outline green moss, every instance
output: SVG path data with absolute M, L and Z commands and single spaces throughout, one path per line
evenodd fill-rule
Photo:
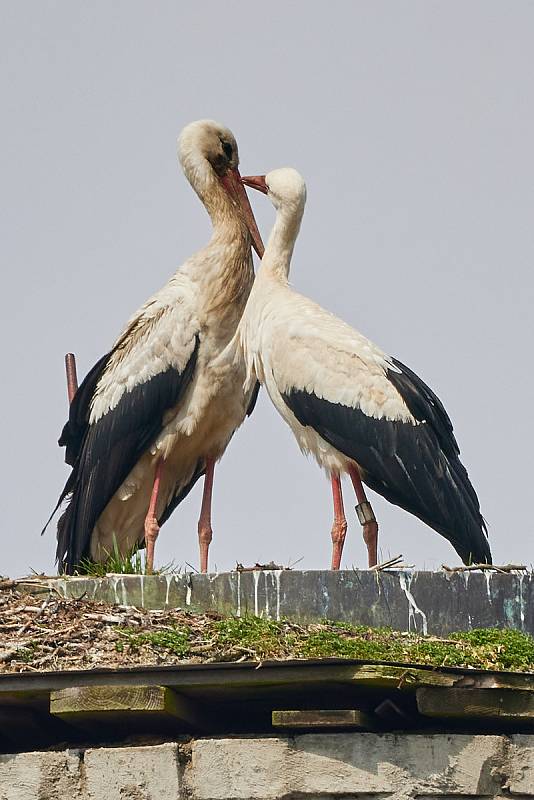
M 116 643 L 116 648 L 118 652 L 123 652 L 126 644 L 131 649 L 135 651 L 147 646 L 152 649 L 166 651 L 178 657 L 183 658 L 187 656 L 190 650 L 190 632 L 188 628 L 184 626 L 178 626 L 167 630 L 158 630 L 140 633 L 131 628 L 123 629 L 119 631 L 123 638 Z
M 458 666 L 497 670 L 534 671 L 534 638 L 514 630 L 482 629 L 451 634 L 447 639 L 410 633 L 404 633 L 385 628 L 370 628 L 326 621 L 305 626 L 286 620 L 276 621 L 250 616 L 215 619 L 189 614 L 184 617 L 183 623 L 170 629 L 139 632 L 134 629 L 123 629 L 116 647 L 122 652 L 126 646 L 134 650 L 146 647 L 181 658 L 194 657 L 198 660 L 253 660 L 309 658 L 314 659 L 335 657 L 368 661 L 385 661 L 436 666 Z
M 481 662 L 485 660 L 489 663 L 496 664 L 496 669 L 530 671 L 534 669 L 534 638 L 528 635 L 513 629 L 491 629 L 478 629 L 468 632 L 454 634 L 452 636 L 471 648 L 473 652 L 477 654 Z
M 212 623 L 210 633 L 216 648 L 222 651 L 229 649 L 238 649 L 245 653 L 250 652 L 251 656 L 261 659 L 272 658 L 288 658 L 298 647 L 298 637 L 292 630 L 291 622 L 277 622 L 254 616 L 245 616 L 240 618 L 230 617 Z
M 31 642 L 24 647 L 17 651 L 17 660 L 21 662 L 31 664 L 34 659 L 35 659 L 37 650 L 37 643 Z

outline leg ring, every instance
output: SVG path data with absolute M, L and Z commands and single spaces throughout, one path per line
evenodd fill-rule
M 362 526 L 370 522 L 377 522 L 371 505 L 368 501 L 364 501 L 355 507 L 356 512 L 359 521 Z

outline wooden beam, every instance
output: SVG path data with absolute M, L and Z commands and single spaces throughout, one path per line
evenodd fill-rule
M 264 663 L 259 669 L 256 664 L 181 665 L 166 667 L 76 670 L 65 672 L 0 673 L 0 704 L 11 701 L 12 697 L 36 696 L 47 697 L 48 693 L 67 689 L 75 684 L 79 687 L 149 687 L 166 686 L 177 692 L 225 702 L 230 698 L 240 699 L 248 693 L 252 696 L 267 698 L 279 690 L 306 693 L 325 686 L 391 689 L 412 693 L 419 687 L 481 688 L 520 690 L 534 693 L 534 676 L 529 674 L 453 669 L 449 671 L 419 667 L 412 665 L 324 661 Z
M 212 729 L 213 724 L 207 711 L 203 709 L 202 704 L 180 695 L 167 687 L 157 686 L 93 686 L 89 687 L 76 687 L 50 692 L 50 714 L 70 723 L 84 727 L 99 723 L 124 724 L 130 719 L 141 725 L 171 721 L 196 730 Z
M 529 691 L 498 689 L 459 688 L 445 689 L 430 687 L 423 687 L 416 690 L 417 707 L 420 713 L 425 716 L 447 720 L 454 719 L 483 721 L 481 720 L 521 721 L 534 723 L 534 693 Z
M 354 728 L 362 730 L 375 730 L 379 728 L 377 718 L 364 711 L 353 709 L 335 709 L 331 710 L 272 710 L 272 724 L 274 728 L 293 729 L 320 729 L 343 728 Z

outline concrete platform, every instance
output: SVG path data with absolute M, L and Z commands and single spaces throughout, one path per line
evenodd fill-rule
M 254 614 L 277 619 L 285 617 L 307 622 L 325 618 L 372 626 L 388 626 L 401 631 L 409 630 L 438 635 L 481 627 L 508 627 L 534 634 L 534 573 L 463 572 L 459 573 L 391 570 L 376 572 L 365 570 L 338 571 L 257 570 L 203 575 L 192 573 L 160 576 L 112 575 L 100 579 L 79 577 L 52 579 L 31 584 L 34 592 L 47 591 L 52 584 L 62 595 L 147 608 L 179 607 L 196 611 L 215 611 L 235 615 Z

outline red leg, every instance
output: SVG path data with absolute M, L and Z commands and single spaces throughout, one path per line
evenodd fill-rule
M 341 482 L 339 474 L 331 476 L 334 511 L 334 519 L 331 534 L 333 544 L 331 570 L 337 570 L 340 568 L 341 559 L 347 528 L 347 523 L 344 511 Z
M 349 470 L 349 474 L 353 484 L 358 503 L 356 510 L 360 523 L 363 529 L 363 537 L 367 547 L 368 555 L 368 566 L 371 567 L 377 564 L 377 555 L 378 525 L 371 505 L 367 499 L 357 466 L 350 465 Z
M 154 554 L 155 542 L 159 532 L 159 525 L 156 516 L 156 506 L 158 497 L 163 466 L 163 461 L 160 457 L 156 464 L 154 482 L 149 507 L 144 524 L 146 552 L 146 571 L 149 575 L 153 572 Z
M 208 572 L 208 554 L 209 548 L 212 538 L 211 513 L 212 494 L 215 462 L 213 458 L 206 459 L 206 466 L 203 495 L 200 515 L 198 523 L 198 532 L 200 555 L 200 569 L 202 573 Z

